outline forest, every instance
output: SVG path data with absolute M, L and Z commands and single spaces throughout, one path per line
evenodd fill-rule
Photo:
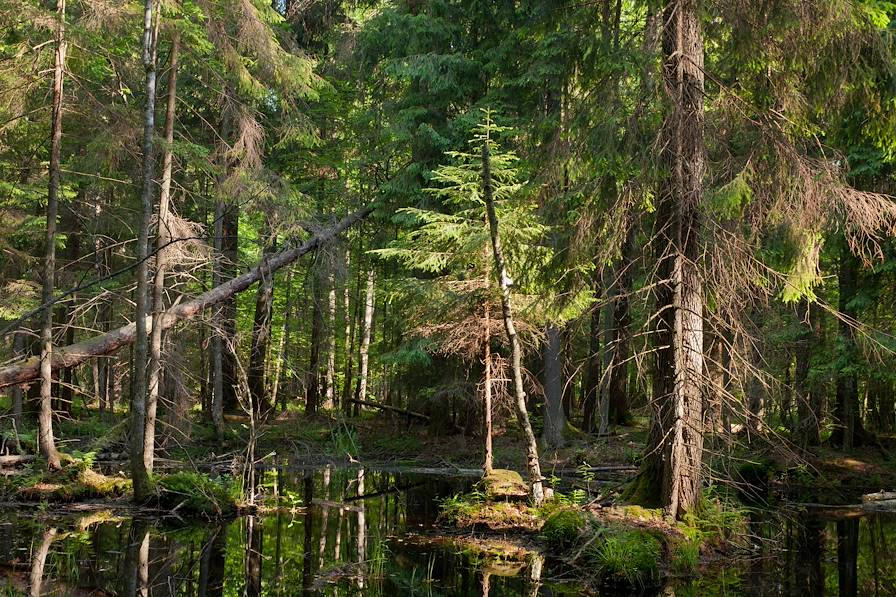
M 727 595 L 896 595 L 896 0 L 0 0 L 0 592 L 5 595 Z

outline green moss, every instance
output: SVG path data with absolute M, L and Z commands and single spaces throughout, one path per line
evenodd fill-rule
M 529 496 L 529 487 L 524 481 L 521 475 L 516 471 L 503 469 L 494 469 L 491 473 L 483 478 L 480 482 L 479 486 L 488 499 L 506 499 L 510 498 L 523 499 Z
M 130 491 L 131 481 L 122 477 L 107 476 L 90 469 L 92 458 L 79 455 L 74 457 L 68 456 L 64 459 L 66 466 L 60 471 L 47 471 L 44 461 L 35 461 L 24 473 L 12 477 L 3 487 L 4 494 L 28 500 L 47 502 L 69 502 L 82 499 L 99 498 L 109 498 L 121 496 Z
M 233 494 L 234 490 L 232 486 L 225 478 L 211 479 L 206 475 L 192 471 L 180 471 L 170 475 L 164 476 L 156 480 L 160 504 L 176 509 L 180 512 L 215 518 L 227 517 L 236 514 L 237 504 Z
M 577 543 L 582 532 L 588 524 L 585 514 L 578 510 L 570 508 L 564 508 L 556 511 L 548 517 L 542 528 L 541 536 L 549 550 L 561 551 L 568 549 Z

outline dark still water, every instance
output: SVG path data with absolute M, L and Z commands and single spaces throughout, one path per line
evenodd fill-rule
M 54 595 L 63 596 L 138 595 L 171 596 L 341 595 L 504 596 L 589 594 L 569 579 L 562 566 L 533 553 L 508 559 L 478 556 L 447 540 L 431 540 L 439 499 L 468 488 L 471 479 L 354 469 L 320 469 L 313 471 L 266 471 L 261 482 L 267 504 L 281 507 L 263 515 L 242 517 L 224 524 L 181 520 L 174 516 L 158 519 L 119 517 L 96 511 L 61 515 L 19 510 L 0 512 L 0 595 Z M 699 579 L 677 579 L 668 586 L 626 593 L 617 588 L 600 594 L 683 595 L 896 595 L 896 518 L 879 516 L 832 521 L 789 517 L 771 520 L 766 516 L 754 526 L 755 550 L 751 557 L 721 564 Z

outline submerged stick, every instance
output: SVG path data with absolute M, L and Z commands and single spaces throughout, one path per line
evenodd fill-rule
M 373 207 L 368 206 L 348 215 L 333 227 L 315 235 L 297 247 L 286 249 L 270 256 L 248 272 L 211 289 L 191 300 L 166 310 L 160 320 L 163 330 L 171 328 L 179 321 L 192 318 L 207 308 L 219 303 L 248 288 L 265 276 L 287 265 L 331 240 L 372 213 Z M 134 342 L 136 335 L 136 323 L 131 323 L 105 334 L 65 347 L 56 348 L 52 354 L 52 370 L 68 368 L 78 365 L 94 357 L 110 354 L 123 347 Z M 40 360 L 37 356 L 0 368 L 0 387 L 30 382 L 38 377 Z M 147 316 L 147 329 L 151 331 L 152 317 Z

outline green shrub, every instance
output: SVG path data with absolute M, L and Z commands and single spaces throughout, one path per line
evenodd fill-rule
M 633 586 L 644 586 L 656 581 L 659 575 L 659 562 L 662 555 L 662 546 L 660 540 L 652 533 L 639 529 L 627 529 L 607 527 L 601 531 L 603 536 L 597 539 L 590 551 L 590 558 L 598 568 L 602 577 L 605 582 L 617 583 L 621 582 Z
M 549 550 L 562 551 L 568 549 L 576 544 L 582 531 L 587 524 L 585 516 L 582 512 L 569 508 L 562 508 L 550 515 L 545 522 L 541 532 L 541 536 Z
M 689 575 L 694 573 L 698 569 L 700 558 L 700 542 L 684 538 L 683 539 L 673 542 L 671 546 L 670 565 L 673 572 L 680 575 Z
M 478 513 L 485 497 L 481 492 L 475 490 L 467 494 L 457 494 L 446 498 L 441 501 L 439 517 L 442 520 L 450 524 L 461 525 L 463 524 Z
M 159 478 L 156 482 L 159 493 L 160 503 L 186 513 L 218 518 L 232 515 L 236 513 L 237 505 L 233 495 L 232 484 L 223 477 L 212 479 L 206 475 L 192 471 L 181 471 Z

